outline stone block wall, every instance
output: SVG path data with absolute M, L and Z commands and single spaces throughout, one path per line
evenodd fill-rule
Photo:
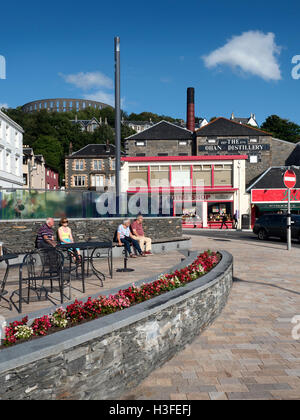
M 185 286 L 119 312 L 54 334 L 9 348 L 0 351 L 0 399 L 7 400 L 22 399 L 79 399 L 90 400 L 118 398 L 135 387 L 155 369 L 161 366 L 189 343 L 207 327 L 220 313 L 226 304 L 232 284 L 232 273 L 233 259 L 229 253 L 222 251 L 222 260 L 210 273 Z M 193 261 L 198 253 L 195 253 L 171 270 L 184 267 Z M 112 289 L 108 294 L 117 292 Z M 138 286 L 141 282 L 135 282 Z
M 35 219 L 31 220 L 0 221 L 0 240 L 11 252 L 23 254 L 34 249 L 35 239 L 39 228 L 46 221 Z M 115 231 L 123 219 L 119 218 L 101 218 L 97 219 L 69 219 L 69 225 L 72 230 L 73 236 L 75 241 L 102 240 L 106 238 L 112 240 Z M 155 240 L 177 238 L 182 236 L 182 229 L 181 218 L 169 217 L 163 218 L 144 218 L 144 226 L 145 234 Z M 56 220 L 53 230 L 56 232 L 59 226 L 59 220 Z
M 179 156 L 183 154 L 187 156 L 192 156 L 192 140 L 182 140 L 186 142 L 186 145 L 180 145 L 178 140 L 168 140 L 145 140 L 145 146 L 136 146 L 136 140 L 127 140 L 127 154 L 132 157 L 139 156 L 157 156 L 162 153 L 166 153 L 168 157 L 169 156 Z

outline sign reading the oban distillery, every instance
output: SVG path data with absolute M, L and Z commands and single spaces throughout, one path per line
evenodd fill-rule
M 223 139 L 217 140 L 217 143 L 215 144 L 200 145 L 198 149 L 200 153 L 201 152 L 216 152 L 220 151 L 235 152 L 258 152 L 266 150 L 270 150 L 270 144 L 259 144 L 250 142 L 248 138 L 240 139 L 230 138 L 228 139 Z

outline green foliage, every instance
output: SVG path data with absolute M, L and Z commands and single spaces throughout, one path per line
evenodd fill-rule
M 156 123 L 162 120 L 164 120 L 170 122 L 178 122 L 182 121 L 179 119 L 175 119 L 171 117 L 163 115 L 159 115 L 154 113 L 148 112 L 143 112 L 139 114 L 131 113 L 127 118 L 128 121 L 150 121 L 150 120 L 154 123 Z
M 7 109 L 3 111 L 24 129 L 24 133 L 23 144 L 32 147 L 35 154 L 43 154 L 46 164 L 59 172 L 62 178 L 64 173 L 64 157 L 69 154 L 70 143 L 72 143 L 73 152 L 77 151 L 85 146 L 89 144 L 99 144 L 108 142 L 115 144 L 115 134 L 114 130 L 115 120 L 115 113 L 113 107 L 106 107 L 100 110 L 89 107 L 84 110 L 59 113 L 49 113 L 46 109 L 31 113 L 24 113 L 20 107 L 13 109 Z M 125 112 L 121 111 L 122 118 L 126 120 L 151 121 L 155 123 L 163 119 L 170 122 L 181 121 L 170 117 L 149 112 L 143 112 L 140 114 L 131 114 L 128 116 Z M 91 120 L 94 116 L 98 121 L 102 120 L 102 126 L 96 129 L 93 133 L 82 131 L 80 124 L 74 124 L 75 116 L 79 120 Z M 121 139 L 122 147 L 124 147 L 124 139 L 129 136 L 135 134 L 134 130 L 125 125 L 121 125 Z
M 270 115 L 266 120 L 260 127 L 261 129 L 270 133 L 276 138 L 296 143 L 300 140 L 300 126 L 295 123 L 290 121 L 287 119 L 283 119 L 276 115 Z
M 36 141 L 34 142 L 33 147 L 35 155 L 39 154 L 43 155 L 46 163 L 52 168 L 60 172 L 61 172 L 61 165 L 64 154 L 63 151 L 63 147 L 59 140 L 55 137 L 48 135 L 40 135 Z

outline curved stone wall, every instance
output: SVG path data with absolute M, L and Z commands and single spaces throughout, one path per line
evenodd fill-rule
M 27 103 L 22 106 L 22 111 L 26 113 L 30 113 L 39 111 L 44 109 L 50 112 L 57 112 L 78 111 L 86 109 L 87 107 L 91 107 L 97 109 L 102 109 L 106 107 L 112 107 L 109 105 L 101 102 L 84 99 L 57 98 L 47 99 L 38 100 Z
M 221 251 L 222 261 L 206 275 L 185 286 L 119 312 L 45 337 L 34 340 L 0 351 L 0 399 L 115 399 L 136 386 L 154 370 L 165 363 L 203 331 L 220 313 L 225 305 L 230 292 L 232 281 L 233 257 L 225 251 Z M 169 270 L 171 271 L 182 268 L 193 262 L 198 253 L 192 254 L 181 263 Z M 144 281 L 154 281 L 158 275 L 135 283 L 139 285 Z M 108 291 L 107 294 L 116 293 L 118 289 Z

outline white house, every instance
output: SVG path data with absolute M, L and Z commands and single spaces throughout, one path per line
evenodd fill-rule
M 257 128 L 258 126 L 256 119 L 255 114 L 251 113 L 250 116 L 251 117 L 244 118 L 240 117 L 236 117 L 232 112 L 230 119 L 235 122 L 237 122 L 241 124 L 245 124 L 250 125 Z
M 15 122 L 0 110 L 0 188 L 6 189 L 7 188 L 23 188 L 23 175 L 22 171 L 23 155 L 23 136 L 24 130 Z

